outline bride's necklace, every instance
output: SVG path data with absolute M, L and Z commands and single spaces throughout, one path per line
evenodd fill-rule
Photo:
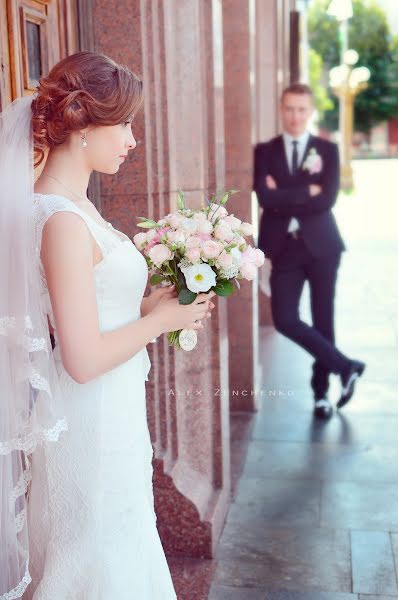
M 45 177 L 50 178 L 54 180 L 60 184 L 68 191 L 76 196 L 82 200 L 88 202 L 86 201 L 90 202 L 90 200 L 86 197 L 88 196 L 83 196 L 77 193 L 71 189 L 65 184 L 62 181 L 55 177 L 47 174 L 43 174 L 39 177 Z M 104 224 L 109 228 L 113 229 L 113 225 L 109 222 L 104 219 L 102 219 Z
M 71 189 L 65 184 L 62 181 L 55 177 L 47 174 L 43 174 L 39 177 L 45 177 L 50 178 L 54 180 L 60 184 L 68 191 L 79 198 L 84 201 L 88 201 L 90 200 L 86 197 L 88 196 L 83 196 L 77 193 Z

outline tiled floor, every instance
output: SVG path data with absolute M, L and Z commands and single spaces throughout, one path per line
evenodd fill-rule
M 246 461 L 217 551 L 210 600 L 398 600 L 398 276 L 398 203 L 394 190 L 398 163 L 394 161 L 356 162 L 357 194 L 340 198 L 336 215 L 349 249 L 344 256 L 339 277 L 337 304 L 337 341 L 344 353 L 367 361 L 368 367 L 352 401 L 328 423 L 317 422 L 312 419 L 312 400 L 308 384 L 311 360 L 304 352 L 268 328 L 261 331 L 263 379 L 260 407 L 254 419 Z M 330 395 L 333 401 L 339 396 L 338 379 L 333 378 Z M 308 314 L 308 300 L 303 299 L 303 314 Z

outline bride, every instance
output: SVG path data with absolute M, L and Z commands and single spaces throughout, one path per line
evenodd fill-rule
M 0 248 L 3 275 L 0 293 L 0 526 L 1 536 L 0 575 L 0 600 L 24 599 L 31 600 L 174 600 L 176 596 L 156 526 L 152 484 L 152 449 L 146 418 L 145 382 L 150 366 L 146 344 L 164 332 L 186 328 L 199 329 L 213 307 L 212 293 L 199 295 L 192 305 L 180 305 L 173 288 L 161 288 L 144 298 L 147 281 L 147 263 L 128 237 L 103 219 L 85 193 L 92 171 L 115 175 L 136 143 L 130 126 L 142 102 L 142 83 L 134 73 L 101 54 L 82 52 L 65 58 L 41 79 L 36 95 L 16 101 L 0 115 Z M 33 188 L 33 155 L 44 168 Z M 56 343 L 52 351 L 48 327 Z

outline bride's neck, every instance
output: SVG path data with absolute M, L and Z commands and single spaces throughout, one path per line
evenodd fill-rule
M 36 184 L 35 188 L 56 188 L 60 190 L 63 184 L 79 196 L 85 196 L 89 182 L 91 171 L 81 160 L 76 160 L 72 153 L 61 149 L 52 149 L 49 153 L 43 170 Z M 66 189 L 63 188 L 65 196 Z

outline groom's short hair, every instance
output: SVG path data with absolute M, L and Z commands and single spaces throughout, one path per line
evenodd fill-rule
M 284 97 L 288 94 L 304 95 L 308 95 L 314 102 L 314 95 L 313 91 L 309 85 L 301 83 L 293 83 L 284 89 L 281 96 L 281 102 L 283 101 Z

